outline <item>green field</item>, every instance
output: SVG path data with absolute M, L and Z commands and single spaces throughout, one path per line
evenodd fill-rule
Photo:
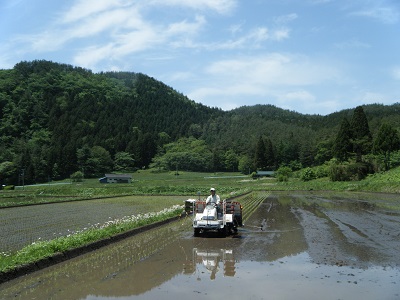
M 392 193 L 400 193 L 400 168 L 396 168 L 384 173 L 372 175 L 361 181 L 332 182 L 325 178 L 304 182 L 296 178 L 290 178 L 288 182 L 278 182 L 273 178 L 265 178 L 254 180 L 249 177 L 237 172 L 227 173 L 212 173 L 180 172 L 176 176 L 174 172 L 166 172 L 156 173 L 149 170 L 142 170 L 132 174 L 134 181 L 130 184 L 100 184 L 97 179 L 84 179 L 83 182 L 75 183 L 70 181 L 54 182 L 38 185 L 19 187 L 11 191 L 0 191 L 0 207 L 14 206 L 32 204 L 67 201 L 94 199 L 138 195 L 171 195 L 186 196 L 192 198 L 204 197 L 208 196 L 210 187 L 215 187 L 222 198 L 229 198 L 237 194 L 242 194 L 248 191 L 261 190 L 277 191 L 300 190 L 358 191 Z
M 133 182 L 129 184 L 100 184 L 97 179 L 86 179 L 82 182 L 76 183 L 68 181 L 57 182 L 53 182 L 46 184 L 18 187 L 12 191 L 0 191 L 0 207 L 56 202 L 82 200 L 137 195 L 175 195 L 193 197 L 204 197 L 208 196 L 211 185 L 216 188 L 221 197 L 230 197 L 231 193 L 237 193 L 252 187 L 252 180 L 239 173 L 209 173 L 179 172 L 179 176 L 174 173 L 154 173 L 147 170 L 133 173 Z
M 39 240 L 43 241 L 73 234 L 97 224 L 103 224 L 108 221 L 122 218 L 126 216 L 142 214 L 149 212 L 156 212 L 174 205 L 182 205 L 184 200 L 188 198 L 184 196 L 140 196 L 128 196 L 80 201 L 66 202 L 43 205 L 28 206 L 15 208 L 0 209 L 1 228 L 0 235 L 0 239 L 2 242 L 0 246 L 0 252 L 10 251 L 14 251 Z

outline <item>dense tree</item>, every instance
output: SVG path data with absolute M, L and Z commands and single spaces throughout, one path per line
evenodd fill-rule
M 326 139 L 322 141 L 321 141 L 317 144 L 315 160 L 316 165 L 320 165 L 332 159 L 334 150 L 333 152 L 334 143 L 333 139 Z
M 250 174 L 251 174 L 254 169 L 254 163 L 252 159 L 247 155 L 243 155 L 239 158 L 238 165 L 238 169 L 241 173 L 249 175 Z
M 310 167 L 314 165 L 314 161 L 316 149 L 313 145 L 305 143 L 300 147 L 299 158 L 300 162 L 303 167 Z
M 140 138 L 138 142 L 140 146 L 139 158 L 140 157 L 141 157 L 141 161 L 139 166 L 140 168 L 147 167 L 151 162 L 153 157 L 156 155 L 157 151 L 156 137 L 152 134 L 150 133 L 146 133 L 142 135 L 141 140 Z
M 224 163 L 225 167 L 224 165 L 225 170 L 230 171 L 237 171 L 238 169 L 238 157 L 234 150 L 233 149 L 229 149 L 225 152 Z
M 265 141 L 265 154 L 266 168 L 270 170 L 274 170 L 276 165 L 275 154 L 274 148 L 270 138 L 267 138 Z
M 192 136 L 196 138 L 200 138 L 203 132 L 203 130 L 200 124 L 191 124 L 189 127 L 189 133 L 188 131 L 189 136 Z
M 356 161 L 359 162 L 361 161 L 362 155 L 366 154 L 370 152 L 372 147 L 372 135 L 370 131 L 368 121 L 362 106 L 359 106 L 355 108 L 352 119 L 350 125 L 352 133 L 352 137 L 353 149 L 356 155 Z
M 115 154 L 114 165 L 114 169 L 117 171 L 130 171 L 134 170 L 134 163 L 135 163 L 134 159 L 131 154 L 130 154 L 126 152 L 119 152 Z
M 266 147 L 263 138 L 260 136 L 257 143 L 255 151 L 255 160 L 254 164 L 256 169 L 261 170 L 266 170 L 268 166 L 268 164 L 266 156 Z
M 212 152 L 212 168 L 211 170 L 215 172 L 225 170 L 224 165 L 225 167 L 225 154 L 223 150 L 215 147 L 213 147 Z
M 291 163 L 299 160 L 299 146 L 293 139 L 293 137 L 289 138 L 279 142 L 276 153 L 276 157 L 278 165 L 281 165 L 286 166 L 291 164 Z
M 170 142 L 171 142 L 171 137 L 165 132 L 160 132 L 158 135 L 158 147 L 161 147 L 166 144 Z
M 107 150 L 100 146 L 94 146 L 90 148 L 86 145 L 77 151 L 77 155 L 81 171 L 85 177 L 101 176 L 112 171 L 113 169 L 113 161 L 110 154 Z
M 89 159 L 91 165 L 94 166 L 93 171 L 93 175 L 96 176 L 101 176 L 113 169 L 113 161 L 109 152 L 104 148 L 100 146 L 93 146 L 91 149 L 91 156 Z
M 17 172 L 16 167 L 14 163 L 9 161 L 5 161 L 1 163 L 0 164 L 0 186 L 4 185 L 8 185 L 12 183 L 11 181 L 16 178 L 14 178 L 14 177 Z
M 374 141 L 373 148 L 373 153 L 383 155 L 384 159 L 384 162 L 386 170 L 390 170 L 390 159 L 391 153 L 395 151 L 400 149 L 400 141 L 398 131 L 389 124 L 382 124 Z
M 199 140 L 192 137 L 188 138 L 182 138 L 175 142 L 164 145 L 164 150 L 161 155 L 156 156 L 153 160 L 152 166 L 159 169 L 170 170 L 200 171 L 211 171 L 212 167 L 212 153 L 204 140 Z
M 350 123 L 348 122 L 347 118 L 344 118 L 341 123 L 340 128 L 336 136 L 336 138 L 333 145 L 333 155 L 340 161 L 345 161 L 349 159 L 353 149 L 352 138 L 352 132 L 350 127 Z
M 85 175 L 87 171 L 88 174 L 92 174 L 94 173 L 93 166 L 89 165 L 90 161 L 89 160 L 91 156 L 91 150 L 90 148 L 86 143 L 83 147 L 77 150 L 77 160 L 79 168 L 79 169 Z

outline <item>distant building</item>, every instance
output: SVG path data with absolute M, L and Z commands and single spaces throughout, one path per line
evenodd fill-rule
M 270 177 L 274 176 L 274 173 L 276 172 L 272 171 L 257 171 L 256 173 L 256 177 Z
M 105 177 L 100 178 L 99 181 L 101 183 L 131 183 L 132 181 L 132 176 L 128 174 L 105 174 Z

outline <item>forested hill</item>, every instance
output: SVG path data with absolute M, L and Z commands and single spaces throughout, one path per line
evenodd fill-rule
M 270 105 L 257 105 L 253 106 L 244 106 L 227 112 L 218 120 L 214 122 L 219 125 L 211 126 L 205 123 L 204 130 L 204 138 L 211 143 L 219 145 L 223 148 L 227 148 L 231 147 L 240 153 L 247 153 L 253 156 L 256 144 L 260 136 L 270 139 L 277 151 L 284 149 L 290 149 L 286 155 L 288 160 L 297 160 L 301 155 L 301 149 L 312 148 L 314 155 L 318 150 L 319 145 L 326 143 L 331 147 L 333 141 L 338 133 L 341 122 L 345 118 L 350 121 L 353 115 L 354 109 L 349 109 L 336 112 L 326 116 L 316 115 L 301 114 L 294 111 L 286 110 Z M 400 104 L 398 103 L 388 106 L 378 104 L 362 105 L 368 121 L 369 129 L 374 137 L 383 123 L 387 123 L 400 131 Z
M 84 169 L 85 174 L 97 175 L 112 171 L 116 159 L 127 156 L 133 158 L 135 168 L 148 167 L 152 160 L 165 144 L 187 137 L 205 141 L 211 151 L 232 151 L 239 155 L 253 156 L 256 143 L 260 136 L 269 138 L 276 145 L 284 143 L 296 143 L 296 149 L 309 144 L 314 146 L 323 140 L 335 136 L 342 118 L 350 115 L 352 111 L 343 111 L 327 116 L 305 115 L 268 105 L 259 105 L 251 107 L 242 107 L 228 112 L 198 104 L 159 81 L 143 74 L 127 72 L 107 72 L 95 73 L 83 68 L 46 61 L 19 62 L 13 69 L 0 71 L 0 183 L 7 181 L 15 184 L 23 170 L 25 181 L 32 182 L 46 181 L 50 178 L 66 178 L 76 171 Z M 399 128 L 399 113 L 400 105 L 391 106 L 375 105 L 365 106 L 372 130 L 376 130 L 383 119 L 388 120 Z M 293 158 L 300 156 L 297 150 Z
M 143 74 L 131 73 L 107 73 L 93 74 L 90 70 L 46 61 L 20 62 L 12 70 L 0 70 L 0 162 L 12 162 L 20 168 L 25 168 L 25 177 L 37 181 L 56 176 L 62 178 L 80 169 L 76 150 L 100 146 L 108 151 L 112 158 L 118 152 L 125 151 L 132 154 L 139 168 L 148 165 L 159 147 L 163 144 L 188 135 L 192 124 L 199 124 L 215 116 L 222 115 L 222 111 L 197 104 L 164 84 Z

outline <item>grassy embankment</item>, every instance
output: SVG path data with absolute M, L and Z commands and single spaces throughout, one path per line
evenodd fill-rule
M 133 184 L 119 185 L 100 185 L 97 180 L 86 180 L 81 183 L 59 184 L 52 184 L 37 186 L 28 186 L 11 191 L 0 191 L 0 205 L 4 207 L 18 205 L 77 200 L 82 200 L 133 195 L 186 195 L 191 198 L 206 197 L 210 186 L 216 187 L 221 198 L 228 198 L 246 193 L 250 191 L 267 191 L 256 196 L 242 197 L 245 214 L 254 211 L 261 200 L 268 196 L 268 191 L 294 191 L 292 190 L 315 191 L 324 190 L 348 192 L 355 191 L 394 193 L 400 192 L 400 167 L 383 174 L 373 175 L 360 182 L 331 182 L 326 179 L 320 179 L 307 182 L 303 182 L 293 178 L 288 182 L 280 183 L 271 178 L 256 180 L 240 177 L 240 173 L 216 174 L 211 174 L 184 172 L 177 176 L 172 173 L 152 173 L 148 171 L 143 171 L 133 174 L 134 180 Z M 117 221 L 109 222 L 107 226 L 101 225 L 97 228 L 92 228 L 66 237 L 62 237 L 47 241 L 42 241 L 28 246 L 14 253 L 2 253 L 0 257 L 0 272 L 11 270 L 21 265 L 31 263 L 48 256 L 84 245 L 93 241 L 99 240 L 136 227 L 155 222 L 174 216 L 182 212 L 182 207 L 174 207 L 161 212 L 123 218 L 124 222 Z M 385 205 L 392 209 L 400 209 L 400 201 L 394 201 Z

